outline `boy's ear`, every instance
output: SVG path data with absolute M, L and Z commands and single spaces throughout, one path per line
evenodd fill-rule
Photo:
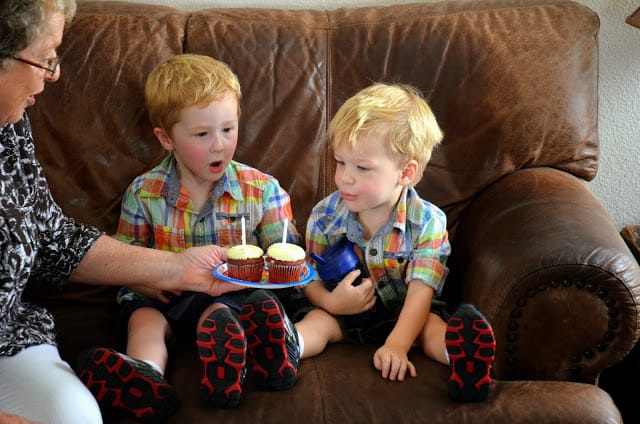
M 410 160 L 404 165 L 400 179 L 400 185 L 408 185 L 412 183 L 415 179 L 417 175 L 418 169 L 418 165 L 417 160 Z
M 172 141 L 171 137 L 167 134 L 165 130 L 159 127 L 155 127 L 153 131 L 156 137 L 164 149 L 170 152 L 174 149 L 173 141 Z

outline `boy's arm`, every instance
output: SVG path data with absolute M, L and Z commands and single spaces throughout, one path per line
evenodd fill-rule
M 387 338 L 383 346 L 376 351 L 373 359 L 375 368 L 380 370 L 383 378 L 402 381 L 407 371 L 413 376 L 417 376 L 414 365 L 408 359 L 408 352 L 422 330 L 426 325 L 429 315 L 433 293 L 433 289 L 418 280 L 412 280 L 409 284 L 405 301 L 395 326 Z
M 413 258 L 407 266 L 406 277 L 408 284 L 407 294 L 401 311 L 395 326 L 382 347 L 374 355 L 374 365 L 381 371 L 384 378 L 403 380 L 407 369 L 412 377 L 416 375 L 415 368 L 412 363 L 408 360 L 407 353 L 427 323 L 434 293 L 441 290 L 447 273 L 446 262 L 451 250 L 446 225 L 446 215 L 438 208 L 427 202 L 422 202 L 423 207 L 411 210 L 414 214 L 414 222 L 419 223 L 419 231 L 413 231 L 412 245 L 414 245 Z
M 330 293 L 324 286 L 323 282 L 319 280 L 314 280 L 307 285 L 304 289 L 304 293 L 308 300 L 315 306 L 319 307 L 330 312 L 328 307 L 327 309 L 327 298 Z
M 422 282 L 418 280 L 412 280 L 409 284 L 405 301 L 395 326 L 387 338 L 384 344 L 408 352 L 411 347 L 426 324 L 430 311 L 430 307 L 433 296 L 433 289 Z

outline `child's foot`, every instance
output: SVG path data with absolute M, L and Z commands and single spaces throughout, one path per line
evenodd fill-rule
M 151 423 L 164 422 L 167 418 L 175 413 L 179 406 L 179 402 L 176 391 L 166 380 L 162 374 L 146 363 L 129 357 L 112 349 L 104 348 L 93 348 L 80 354 L 78 361 L 78 375 L 95 397 L 102 408 L 120 409 L 126 411 L 140 421 L 144 423 Z
M 447 352 L 449 356 L 451 369 L 450 384 L 450 394 L 455 400 L 469 402 L 478 402 L 487 398 L 491 381 L 490 374 L 491 367 L 494 359 L 496 342 L 492 328 L 488 321 L 480 311 L 474 305 L 466 304 L 460 306 L 453 316 L 448 320 L 445 340 Z
M 246 372 L 246 343 L 243 329 L 233 312 L 227 308 L 220 308 L 210 313 L 198 329 L 197 336 L 197 344 L 199 356 L 204 368 L 204 372 L 201 382 L 201 399 L 204 404 L 218 408 L 233 408 L 239 405 L 242 392 L 242 386 Z
M 253 356 L 254 362 L 252 370 L 256 379 L 256 384 L 260 389 L 271 391 L 287 390 L 295 384 L 300 357 L 300 352 L 297 331 L 287 316 L 282 305 L 276 296 L 265 290 L 257 290 L 250 295 L 240 314 L 240 318 L 246 332 L 249 350 Z

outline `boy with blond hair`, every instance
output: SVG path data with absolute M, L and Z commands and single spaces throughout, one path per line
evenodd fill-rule
M 226 247 L 242 244 L 244 230 L 247 244 L 257 245 L 264 250 L 271 244 L 282 240 L 284 225 L 288 225 L 287 242 L 301 244 L 302 240 L 293 223 L 289 196 L 273 177 L 233 160 L 238 138 L 241 92 L 238 78 L 227 65 L 208 56 L 184 54 L 173 57 L 156 67 L 148 77 L 145 88 L 145 99 L 156 138 L 169 154 L 160 164 L 135 179 L 125 193 L 116 237 L 128 243 L 178 252 L 191 246 L 213 244 Z M 120 320 L 127 335 L 126 355 L 109 348 L 93 348 L 81 359 L 80 376 L 96 397 L 103 408 L 118 408 L 126 410 L 138 419 L 156 422 L 173 414 L 178 406 L 177 394 L 164 377 L 168 358 L 167 339 L 172 335 L 195 335 L 203 372 L 200 384 L 203 404 L 223 408 L 236 407 L 240 401 L 246 369 L 247 347 L 254 358 L 257 387 L 267 390 L 286 390 L 295 383 L 299 358 L 294 330 L 279 300 L 260 290 L 246 289 L 225 294 L 214 298 L 193 293 L 168 293 L 141 287 L 121 288 L 117 299 L 120 306 Z M 132 389 L 142 393 L 138 397 L 121 395 Z M 264 368 L 274 369 L 273 373 L 264 373 Z M 245 331 L 243 319 L 250 324 Z
M 307 253 L 319 255 L 346 238 L 362 264 L 362 270 L 352 270 L 334 287 L 328 287 L 321 281 L 313 281 L 304 289 L 307 297 L 315 307 L 296 326 L 304 348 L 302 358 L 318 355 L 330 343 L 346 340 L 382 344 L 373 357 L 373 364 L 385 379 L 403 381 L 406 374 L 416 376 L 416 368 L 408 358 L 408 351 L 414 346 L 420 348 L 427 356 L 451 367 L 450 389 L 454 400 L 479 401 L 487 398 L 490 380 L 489 374 L 495 351 L 495 339 L 490 324 L 473 305 L 462 305 L 448 321 L 444 308 L 432 307 L 433 298 L 441 293 L 447 272 L 446 263 L 450 250 L 444 212 L 419 196 L 414 187 L 421 178 L 435 146 L 439 144 L 443 135 L 430 108 L 418 90 L 408 85 L 374 84 L 347 100 L 336 113 L 329 126 L 329 140 L 337 164 L 335 179 L 337 190 L 315 206 L 307 223 L 306 239 Z

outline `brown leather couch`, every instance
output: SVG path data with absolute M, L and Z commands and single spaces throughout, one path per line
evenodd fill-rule
M 477 304 L 492 322 L 498 344 L 491 393 L 486 403 L 458 404 L 447 397 L 448 369 L 417 351 L 410 353 L 420 375 L 403 383 L 384 381 L 370 364 L 374 346 L 332 345 L 323 355 L 302 362 L 299 380 L 291 391 L 275 393 L 257 392 L 248 378 L 242 403 L 237 410 L 211 410 L 198 405 L 198 388 L 201 371 L 194 346 L 175 346 L 167 377 L 182 395 L 182 407 L 172 422 L 318 422 L 561 422 L 565 423 L 620 422 L 621 417 L 609 394 L 595 385 L 601 371 L 621 361 L 639 338 L 640 269 L 611 220 L 587 185 L 598 169 L 598 17 L 586 7 L 569 1 L 491 0 L 328 10 L 211 9 L 185 13 L 168 7 L 123 3 L 82 3 L 60 49 L 63 76 L 43 93 L 30 111 L 37 149 L 56 199 L 68 214 L 112 234 L 118 218 L 121 194 L 134 177 L 159 162 L 164 153 L 152 134 L 143 103 L 143 82 L 153 66 L 183 51 L 209 55 L 226 62 L 238 73 L 244 93 L 237 159 L 274 175 L 291 194 L 297 225 L 302 232 L 312 206 L 333 190 L 333 159 L 326 146 L 326 126 L 339 105 L 358 90 L 375 81 L 411 83 L 426 95 L 445 133 L 444 144 L 436 150 L 418 191 L 447 212 L 453 249 L 444 297 L 453 305 L 462 300 Z M 79 350 L 98 344 L 122 348 L 115 333 L 115 288 L 75 286 L 55 294 L 34 280 L 29 296 L 55 313 L 62 356 L 73 363 Z M 122 421 L 122 417 L 107 415 L 107 421 Z

